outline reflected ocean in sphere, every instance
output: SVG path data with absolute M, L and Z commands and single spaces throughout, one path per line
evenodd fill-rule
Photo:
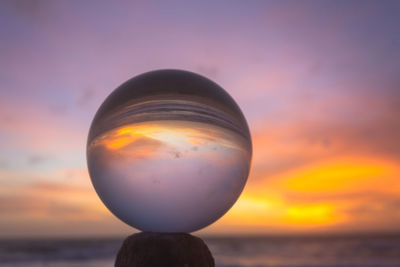
M 87 157 L 89 172 L 95 189 L 106 206 L 119 218 L 126 223 L 142 231 L 165 232 L 191 232 L 202 228 L 214 222 L 230 209 L 242 192 L 248 176 L 252 152 L 250 133 L 245 119 L 236 103 L 223 89 L 213 82 L 199 75 L 189 72 L 177 70 L 160 70 L 143 74 L 133 78 L 120 86 L 107 98 L 97 112 L 90 129 L 87 146 Z

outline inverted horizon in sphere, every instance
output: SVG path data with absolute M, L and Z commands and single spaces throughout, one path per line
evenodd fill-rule
M 142 74 L 128 81 L 115 90 L 104 102 L 97 112 L 90 129 L 87 147 L 88 166 L 93 185 L 105 205 L 120 219 L 131 226 L 144 231 L 163 232 L 191 232 L 205 227 L 220 218 L 236 201 L 243 189 L 249 172 L 252 151 L 250 135 L 247 124 L 239 108 L 230 96 L 215 83 L 194 73 L 177 70 L 161 70 Z

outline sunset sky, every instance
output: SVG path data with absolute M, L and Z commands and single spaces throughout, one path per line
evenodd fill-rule
M 86 166 L 86 141 L 91 121 L 102 102 L 115 88 L 131 77 L 150 70 L 169 68 L 189 70 L 205 76 L 219 84 L 235 99 L 247 119 L 253 139 L 253 157 L 251 173 L 243 193 L 233 208 L 220 220 L 203 230 L 199 234 L 259 234 L 382 232 L 400 231 L 400 1 L 200 1 L 196 2 L 180 1 L 141 2 L 123 1 L 0 1 L 0 237 L 27 236 L 99 236 L 126 235 L 134 230 L 113 216 L 103 205 L 93 189 Z

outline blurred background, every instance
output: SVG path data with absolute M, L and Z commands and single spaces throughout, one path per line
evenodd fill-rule
M 217 222 L 196 234 L 204 238 L 214 254 L 218 266 L 400 266 L 400 199 L 400 1 L 173 1 L 14 1 L 2 0 L 0 7 L 0 266 L 111 266 L 123 238 L 135 231 L 114 217 L 103 205 L 93 189 L 87 171 L 85 149 L 88 130 L 95 112 L 107 95 L 126 80 L 149 70 L 167 68 L 183 69 L 199 73 L 217 82 L 236 100 L 248 121 L 252 135 L 254 150 L 252 168 L 245 190 L 233 208 Z

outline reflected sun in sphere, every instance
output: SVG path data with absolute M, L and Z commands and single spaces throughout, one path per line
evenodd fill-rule
M 87 157 L 89 170 L 93 185 L 105 205 L 121 220 L 140 230 L 158 232 L 191 232 L 202 228 L 212 223 L 222 216 L 236 201 L 243 189 L 249 173 L 252 150 L 250 134 L 247 124 L 239 108 L 233 100 L 223 89 L 213 82 L 199 75 L 190 72 L 177 70 L 159 70 L 140 75 L 128 81 L 115 90 L 104 102 L 97 112 L 90 129 L 87 147 Z

